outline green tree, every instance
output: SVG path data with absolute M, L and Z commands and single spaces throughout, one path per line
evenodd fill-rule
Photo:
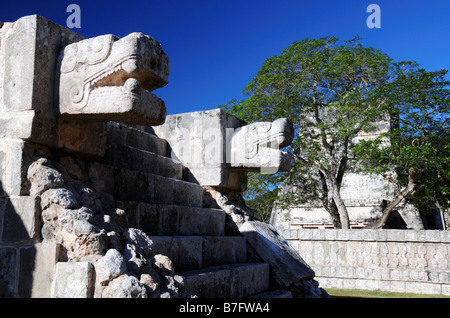
M 249 181 L 251 185 L 245 199 L 246 199 L 246 204 L 252 209 L 254 213 L 254 217 L 264 222 L 269 222 L 271 217 L 272 209 L 274 203 L 278 198 L 278 194 L 279 190 L 278 187 L 274 187 L 269 180 L 260 177 L 263 176 L 262 174 L 252 173 L 249 178 Z
M 391 130 L 381 135 L 374 140 L 364 140 L 355 146 L 354 152 L 366 172 L 385 175 L 393 184 L 393 190 L 392 199 L 384 210 L 380 219 L 368 226 L 372 228 L 382 228 L 388 219 L 390 214 L 401 202 L 405 200 L 423 211 L 429 211 L 437 208 L 446 209 L 450 204 L 450 132 L 449 128 L 450 98 L 449 82 L 444 78 L 448 71 L 427 72 L 416 64 L 403 62 L 393 65 L 394 80 L 385 87 L 387 93 L 392 96 L 390 114 L 395 123 Z
M 279 173 L 272 176 L 259 175 L 250 179 L 249 187 L 254 198 L 263 195 L 265 191 L 273 191 L 274 187 L 281 184 L 285 186 L 279 200 L 282 208 L 303 203 L 318 202 L 331 214 L 335 228 L 349 228 L 348 212 L 340 194 L 340 190 L 345 173 L 358 168 L 357 161 L 362 158 L 354 156 L 355 137 L 362 132 L 370 132 L 376 130 L 376 122 L 382 119 L 387 120 L 393 112 L 391 108 L 401 100 L 397 95 L 402 93 L 400 75 L 400 64 L 394 64 L 391 58 L 377 49 L 362 46 L 359 36 L 341 44 L 336 37 L 325 37 L 318 39 L 306 39 L 292 44 L 279 55 L 267 59 L 256 76 L 245 88 L 243 92 L 246 98 L 232 101 L 221 107 L 250 123 L 257 121 L 271 121 L 284 116 L 293 122 L 296 133 L 289 150 L 294 156 L 294 165 L 289 173 Z M 394 94 L 391 88 L 398 84 Z M 271 185 L 264 189 L 260 184 Z

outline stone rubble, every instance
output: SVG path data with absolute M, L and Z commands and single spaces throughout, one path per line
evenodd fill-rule
M 31 192 L 40 198 L 43 224 L 41 233 L 44 241 L 54 241 L 60 243 L 60 251 L 57 272 L 59 279 L 55 279 L 51 297 L 74 297 L 89 296 L 89 292 L 94 297 L 132 298 L 155 297 L 194 297 L 184 292 L 182 277 L 175 274 L 171 260 L 166 256 L 152 253 L 153 242 L 142 230 L 127 227 L 128 221 L 124 211 L 110 206 L 101 201 L 105 193 L 99 193 L 86 185 L 90 182 L 82 177 L 88 175 L 82 166 L 71 160 L 52 161 L 48 158 L 38 157 L 30 164 L 27 175 Z M 71 270 L 67 266 L 71 263 L 76 264 L 91 276 L 95 270 L 95 281 L 65 289 L 64 274 Z M 71 283 L 75 281 L 86 281 L 82 279 L 70 279 Z M 93 268 L 86 270 L 91 265 L 81 265 L 86 263 L 92 264 Z

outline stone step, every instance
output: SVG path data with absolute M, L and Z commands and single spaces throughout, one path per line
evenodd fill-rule
M 204 269 L 177 273 L 183 277 L 186 291 L 201 298 L 240 298 L 250 296 L 264 291 L 269 288 L 269 265 L 264 263 L 248 263 L 246 264 L 240 264 L 222 265 L 205 268 Z
M 205 192 L 202 186 L 181 180 L 166 177 L 150 173 L 143 172 L 116 167 L 97 162 L 90 162 L 88 166 L 88 171 L 91 178 L 95 180 L 94 184 L 95 190 L 108 193 L 114 196 L 117 200 L 126 201 L 136 201 L 149 203 L 168 204 L 180 205 L 198 207 L 202 207 Z
M 115 167 L 144 172 L 181 180 L 183 176 L 184 167 L 182 163 L 176 160 L 145 150 L 138 149 L 133 147 L 112 143 L 107 145 L 104 159 L 104 163 Z
M 113 122 L 108 122 L 107 129 L 107 142 L 131 147 L 147 151 L 152 152 L 161 156 L 168 157 L 168 153 L 169 149 L 167 141 L 158 137 L 155 135 L 133 127 L 129 125 L 123 123 Z
M 168 204 L 154 204 L 131 201 L 116 201 L 116 206 L 126 211 L 128 220 L 128 226 L 140 229 L 147 233 L 150 236 L 224 236 L 225 232 L 225 211 L 218 209 L 191 207 Z
M 204 236 L 149 236 L 153 242 L 152 250 L 156 254 L 162 254 L 168 256 L 171 260 L 176 271 L 181 271 L 199 269 L 209 266 L 239 263 L 244 263 L 247 261 L 246 238 L 239 236 L 224 236 L 220 237 Z

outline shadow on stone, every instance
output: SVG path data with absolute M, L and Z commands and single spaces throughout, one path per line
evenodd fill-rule
M 36 202 L 34 198 L 30 197 L 25 197 L 7 196 L 0 181 L 0 288 L 0 297 L 4 298 L 15 297 L 28 298 L 32 296 L 34 270 L 35 268 L 36 248 L 33 241 L 36 233 L 36 222 L 34 214 Z
M 283 288 L 289 289 L 295 297 L 303 297 L 314 298 L 329 297 L 323 289 L 318 287 L 318 283 L 314 281 L 315 273 L 312 269 L 276 230 L 272 225 L 263 222 L 255 221 L 248 221 L 239 227 L 239 230 L 246 239 L 251 248 L 261 259 L 261 260 L 269 265 L 275 281 L 279 285 Z

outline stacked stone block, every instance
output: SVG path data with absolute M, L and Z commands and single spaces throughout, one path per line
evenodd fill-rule
M 117 200 L 117 206 L 127 212 L 129 225 L 140 229 L 148 234 L 153 243 L 152 248 L 155 253 L 166 255 L 170 258 L 176 272 L 183 277 L 186 290 L 200 297 L 242 297 L 269 289 L 269 279 L 268 264 L 247 264 L 246 238 L 239 236 L 228 236 L 225 230 L 226 215 L 223 210 L 204 206 L 207 193 L 199 184 L 184 180 L 187 175 L 184 165 L 176 159 L 169 158 L 167 150 L 169 146 L 166 141 L 153 134 L 150 128 L 126 125 L 122 123 L 108 123 L 107 151 L 105 157 L 99 161 L 92 161 L 90 173 L 94 177 L 109 180 L 106 191 L 111 193 Z M 257 284 L 251 280 L 252 274 L 259 277 Z M 144 145 L 145 150 L 138 148 L 140 144 Z M 118 154 L 113 149 L 120 149 Z
M 206 297 L 218 291 L 225 297 L 242 297 L 268 289 L 269 275 L 267 264 L 247 264 L 246 242 L 243 237 L 225 237 L 225 212 L 219 209 L 204 207 L 205 191 L 201 185 L 184 180 L 185 169 L 182 163 L 168 157 L 168 142 L 135 126 L 105 121 L 73 120 L 68 117 L 60 118 L 54 110 L 53 87 L 59 50 L 71 41 L 59 42 L 62 28 L 38 16 L 29 16 L 14 24 L 7 24 L 2 28 L 1 83 L 0 179 L 1 183 L 0 216 L 0 292 L 2 297 L 139 297 L 161 295 L 162 292 L 142 287 L 145 281 L 148 286 L 155 286 L 155 275 L 141 274 L 141 278 L 124 274 L 129 268 L 108 276 L 107 280 L 98 283 L 95 277 L 103 273 L 108 253 L 123 249 L 122 234 L 126 229 L 140 228 L 154 240 L 151 255 L 155 258 L 163 253 L 174 258 L 174 269 L 171 261 L 154 261 L 167 269 L 161 270 L 172 282 L 171 296 L 181 294 L 180 286 L 189 293 Z M 139 255 L 133 251 L 143 247 L 128 244 L 120 259 L 140 271 Z M 109 221 L 116 216 L 108 212 L 111 208 L 126 212 L 126 222 Z M 22 33 L 26 34 L 24 42 L 33 49 L 27 50 L 17 47 L 17 37 Z M 16 58 L 14 66 L 28 71 L 13 78 L 11 55 Z M 136 290 L 123 290 L 121 282 L 139 286 Z M 248 277 L 252 272 L 260 278 L 255 286 Z M 187 272 L 185 282 L 174 274 L 175 269 L 180 273 Z M 32 37 L 45 38 L 50 33 L 55 36 L 47 42 L 38 40 Z M 199 285 L 211 286 L 208 290 L 199 291 Z M 23 66 L 30 62 L 38 64 L 28 68 Z M 82 40 L 69 32 L 73 41 Z M 204 276 L 193 270 L 209 273 Z
M 230 128 L 238 128 L 244 122 L 221 111 L 204 112 L 193 115 L 193 119 L 201 117 L 208 123 L 203 128 L 211 128 L 212 122 L 219 131 L 218 139 L 208 141 L 221 157 L 207 172 L 213 173 L 214 183 L 199 181 L 189 168 L 191 161 L 172 156 L 177 145 L 155 134 L 151 125 L 163 124 L 166 116 L 164 102 L 149 92 L 168 83 L 168 59 L 157 41 L 141 33 L 133 33 L 121 39 L 111 35 L 85 40 L 79 35 L 38 16 L 26 16 L 13 23 L 0 23 L 0 297 L 175 297 L 242 297 L 253 296 L 270 289 L 270 255 L 247 251 L 249 240 L 240 233 L 231 215 L 239 209 L 227 201 L 227 213 L 212 195 L 203 186 L 218 186 L 229 190 L 237 199 L 246 186 L 246 166 L 239 166 L 240 171 L 228 169 L 226 136 Z M 277 149 L 290 143 L 291 124 L 281 119 L 282 126 L 265 123 L 252 125 L 248 135 L 255 143 L 245 144 L 246 150 L 255 150 L 256 162 L 269 150 L 278 159 L 286 155 Z M 296 290 L 306 297 L 321 297 L 312 279 L 314 272 L 307 270 L 308 274 L 293 278 Z M 195 154 L 197 147 L 207 161 L 211 159 L 205 149 L 203 132 L 188 141 Z M 291 258 L 291 266 L 307 267 L 299 257 Z M 254 234 L 262 241 L 267 240 L 251 228 L 246 231 Z M 166 138 L 171 140 L 169 124 L 165 129 Z M 278 168 L 282 161 L 277 160 L 269 165 Z M 275 266 L 275 272 L 283 272 L 283 266 Z M 187 126 L 195 130 L 195 120 Z M 263 138 L 256 132 L 264 130 Z M 269 295 L 289 295 L 283 292 Z M 217 197 L 225 198 L 216 190 Z
M 58 247 L 54 244 L 50 243 L 39 243 L 40 232 L 39 209 L 39 202 L 36 198 L 29 196 L 2 196 L 0 202 L 0 297 L 31 297 L 36 296 L 36 287 L 49 291 L 51 285 L 44 279 L 51 277 L 53 273 L 53 268 Z M 36 276 L 36 281 L 32 278 Z
M 39 198 L 29 194 L 27 180 L 27 170 L 33 156 L 44 151 L 48 145 L 58 145 L 57 123 L 53 107 L 53 86 L 59 50 L 66 44 L 82 39 L 80 35 L 37 16 L 29 16 L 12 23 L 2 23 L 0 27 L 0 195 L 0 291 L 1 297 L 36 297 L 41 294 L 49 294 L 51 281 L 58 252 L 58 245 L 51 242 L 42 242 L 40 238 L 41 223 Z

